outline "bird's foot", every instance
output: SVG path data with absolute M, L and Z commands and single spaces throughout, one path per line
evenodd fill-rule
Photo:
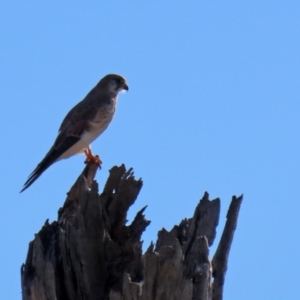
M 87 156 L 85 162 L 84 162 L 85 164 L 90 163 L 90 162 L 96 164 L 101 170 L 101 166 L 102 162 L 99 156 L 97 155 L 95 155 L 95 156 L 91 154 Z

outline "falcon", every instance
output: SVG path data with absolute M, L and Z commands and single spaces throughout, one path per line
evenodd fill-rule
M 93 161 L 100 167 L 102 162 L 98 156 L 94 156 L 91 151 L 90 145 L 97 137 L 101 135 L 111 122 L 115 112 L 119 92 L 129 89 L 125 79 L 121 75 L 110 74 L 102 78 L 94 88 L 88 93 L 84 99 L 71 109 L 64 119 L 59 129 L 58 135 L 53 145 L 42 161 L 37 165 L 36 169 L 32 172 L 22 188 L 21 192 L 28 188 L 42 173 L 54 163 L 62 159 L 65 159 L 79 153 L 84 153 L 86 156 L 86 162 Z

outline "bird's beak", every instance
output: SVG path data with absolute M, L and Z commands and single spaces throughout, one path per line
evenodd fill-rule
M 123 89 L 127 91 L 129 90 L 129 88 L 127 84 L 124 84 Z

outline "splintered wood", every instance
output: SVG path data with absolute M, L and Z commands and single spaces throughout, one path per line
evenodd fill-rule
M 30 243 L 26 261 L 21 267 L 22 292 L 23 300 L 101 300 L 218 300 L 222 300 L 229 253 L 237 223 L 239 210 L 243 197 L 233 197 L 227 216 L 227 221 L 213 260 L 209 259 L 209 247 L 214 243 L 220 212 L 220 199 L 209 200 L 209 196 L 206 192 L 196 208 L 192 218 L 183 220 L 170 231 L 163 229 L 158 232 L 158 238 L 155 245 L 152 243 L 143 255 L 141 236 L 150 223 L 144 216 L 145 207 L 138 212 L 131 224 L 127 225 L 127 212 L 136 199 L 142 187 L 142 180 L 135 180 L 132 169 L 126 170 L 124 165 L 112 167 L 102 193 L 98 193 L 98 185 L 94 178 L 99 166 L 88 164 L 71 189 L 63 206 L 58 213 L 58 219 L 50 224 L 47 220 L 41 230 Z

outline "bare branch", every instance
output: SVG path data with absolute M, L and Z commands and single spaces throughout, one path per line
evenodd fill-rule
M 227 219 L 225 227 L 219 244 L 215 254 L 212 262 L 213 268 L 213 275 L 214 279 L 213 286 L 213 295 L 212 300 L 223 300 L 223 288 L 225 280 L 226 271 L 227 271 L 228 260 L 229 254 L 237 223 L 238 215 L 243 197 L 242 195 L 239 197 L 233 196 L 227 215 Z

